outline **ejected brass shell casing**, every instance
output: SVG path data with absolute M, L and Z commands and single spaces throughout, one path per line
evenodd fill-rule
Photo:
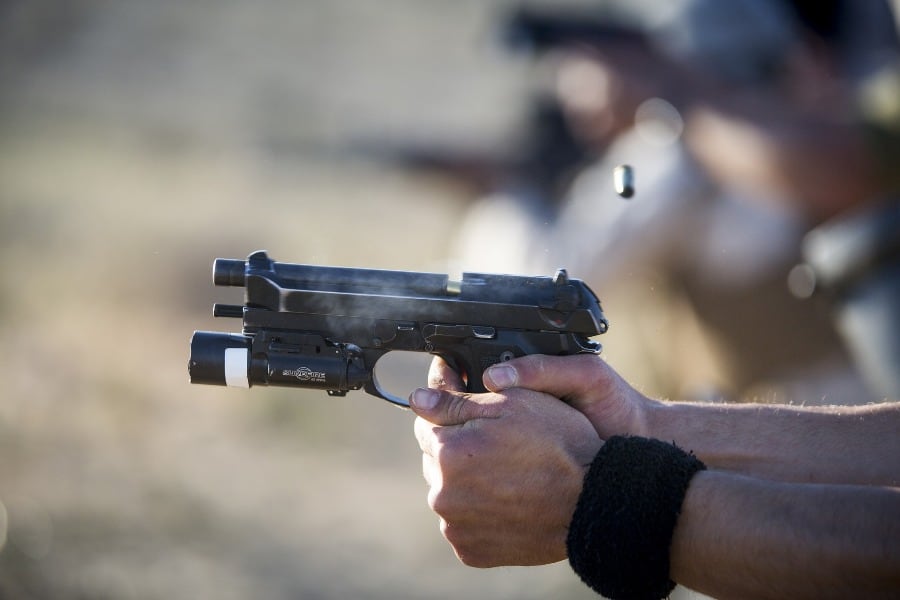
M 631 198 L 635 192 L 635 180 L 634 169 L 629 165 L 620 165 L 615 168 L 613 173 L 614 185 L 616 193 L 624 198 Z

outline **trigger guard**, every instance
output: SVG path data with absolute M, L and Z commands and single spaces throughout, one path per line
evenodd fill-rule
M 374 371 L 371 378 L 364 386 L 365 391 L 390 403 L 403 408 L 409 408 L 410 406 L 408 401 L 392 394 L 383 389 L 377 379 L 377 376 Z
M 386 351 L 379 352 L 374 355 L 370 355 L 364 358 L 365 362 L 369 365 L 367 369 L 369 375 L 364 382 L 362 386 L 364 391 L 371 395 L 386 401 L 396 406 L 406 409 L 410 407 L 409 401 L 393 394 L 387 391 L 378 380 L 377 375 L 377 363 L 385 356 L 391 352 Z
M 371 377 L 365 383 L 363 387 L 366 392 L 399 407 L 407 409 L 411 407 L 408 401 L 387 391 L 378 380 L 376 367 L 378 360 L 375 360 L 371 367 Z M 378 357 L 380 360 L 386 353 Z

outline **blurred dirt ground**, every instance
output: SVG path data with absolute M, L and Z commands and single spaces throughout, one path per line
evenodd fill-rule
M 280 261 L 438 271 L 447 269 L 447 244 L 467 199 L 447 183 L 411 175 L 346 151 L 356 140 L 441 138 L 464 144 L 488 144 L 511 126 L 524 68 L 492 46 L 489 32 L 498 2 L 304 0 L 306 1 L 19 1 L 0 3 L 0 296 L 2 400 L 0 404 L 0 597 L 16 599 L 331 598 L 592 598 L 565 565 L 478 571 L 457 563 L 428 509 L 411 415 L 358 392 L 339 400 L 315 393 L 259 388 L 249 391 L 188 385 L 186 367 L 189 337 L 194 329 L 228 329 L 236 324 L 212 320 L 211 303 L 238 299 L 212 286 L 209 269 L 215 256 L 238 258 L 263 247 Z M 424 381 L 424 363 L 402 357 L 397 365 L 405 392 Z

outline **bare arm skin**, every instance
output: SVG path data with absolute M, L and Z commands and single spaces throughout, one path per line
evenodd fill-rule
M 900 404 L 891 404 L 845 407 L 803 407 L 756 405 L 656 404 L 648 406 L 646 425 L 652 436 L 679 441 L 714 467 L 781 481 L 819 483 L 900 486 Z
M 488 370 L 485 375 L 485 386 L 496 391 L 512 387 L 524 387 L 562 398 L 587 416 L 603 440 L 613 435 L 629 434 L 673 441 L 681 448 L 692 451 L 710 467 L 782 481 L 900 486 L 900 402 L 858 406 L 808 407 L 755 404 L 702 404 L 654 401 L 642 395 L 624 381 L 599 357 L 590 354 L 570 357 L 533 356 L 521 358 Z
M 685 499 L 672 542 L 670 578 L 690 588 L 720 598 L 896 598 L 900 591 L 900 490 L 893 488 L 808 484 L 788 484 L 747 477 L 719 471 L 703 471 L 694 476 Z

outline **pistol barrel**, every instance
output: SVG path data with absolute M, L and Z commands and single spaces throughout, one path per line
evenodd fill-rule
M 242 287 L 245 283 L 246 261 L 237 259 L 230 259 L 216 258 L 213 264 L 213 280 L 215 285 L 220 286 Z

